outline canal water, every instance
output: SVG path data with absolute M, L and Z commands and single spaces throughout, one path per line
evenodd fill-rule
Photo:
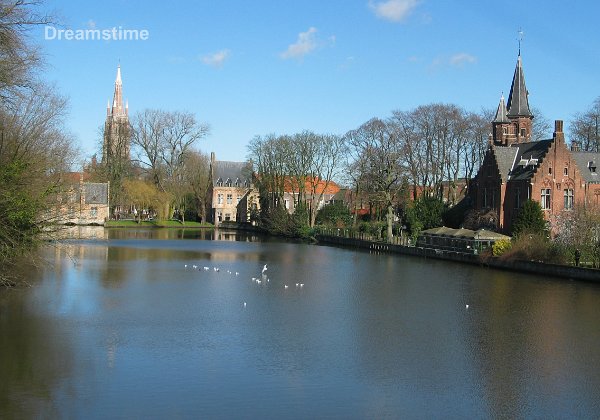
M 0 292 L 0 418 L 331 418 L 354 419 L 409 418 L 598 418 L 600 414 L 600 291 L 599 285 L 502 271 L 434 260 L 272 240 L 234 232 L 163 230 L 99 230 L 90 232 L 91 239 L 75 239 L 44 251 L 48 264 L 30 277 L 31 288 Z

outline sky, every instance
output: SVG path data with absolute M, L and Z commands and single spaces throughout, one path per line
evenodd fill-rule
M 441 0 L 189 0 L 156 1 L 120 0 L 86 1 L 77 0 L 47 0 L 42 7 L 58 16 L 61 25 L 37 28 L 31 35 L 47 59 L 43 77 L 69 99 L 70 106 L 66 124 L 86 160 L 99 151 L 99 130 L 105 121 L 107 101 L 112 101 L 117 65 L 121 66 L 124 98 L 128 101 L 130 116 L 147 109 L 193 112 L 199 122 L 210 125 L 210 134 L 196 145 L 204 152 L 215 152 L 218 160 L 244 161 L 248 155 L 247 144 L 255 135 L 292 134 L 305 130 L 326 134 L 343 134 L 374 117 L 387 118 L 395 110 L 409 110 L 432 103 L 455 104 L 473 112 L 497 107 L 501 94 L 508 95 L 521 41 L 521 52 L 530 105 L 550 120 L 563 119 L 567 129 L 575 113 L 586 111 L 600 94 L 600 33 L 597 28 L 600 1 L 533 1 Z M 73 30 L 72 37 L 87 29 L 98 29 L 110 39 L 65 39 L 67 30 Z M 113 38 L 112 28 L 137 32 L 137 41 Z

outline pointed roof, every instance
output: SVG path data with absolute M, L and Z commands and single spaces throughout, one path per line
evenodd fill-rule
M 117 69 L 117 73 L 115 83 L 112 105 L 110 115 L 114 117 L 126 118 L 127 114 L 127 109 L 123 105 L 122 84 L 120 64 L 119 64 Z
M 508 107 L 508 117 L 534 117 L 530 110 L 528 102 L 528 92 L 526 88 L 524 74 L 522 66 L 521 54 L 519 53 L 510 91 L 508 98 L 507 109 Z
M 115 84 L 117 84 L 122 85 L 121 74 L 120 64 L 119 63 L 117 70 L 117 74 Z
M 509 123 L 510 121 L 507 116 L 507 109 L 505 103 L 504 96 L 502 95 L 499 103 L 495 117 L 493 121 L 493 123 Z

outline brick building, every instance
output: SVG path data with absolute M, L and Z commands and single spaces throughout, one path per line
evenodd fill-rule
M 131 137 L 128 116 L 128 102 L 124 104 L 123 98 L 121 72 L 120 65 L 118 65 L 112 103 L 107 102 L 106 119 L 104 129 L 103 139 L 102 162 L 106 164 L 116 159 L 119 160 L 129 161 L 130 157 L 130 143 Z
M 488 150 L 474 182 L 474 208 L 482 212 L 496 211 L 497 216 L 496 229 L 510 234 L 512 222 L 525 200 L 532 199 L 540 203 L 547 221 L 554 227 L 557 218 L 564 212 L 572 211 L 575 205 L 591 206 L 597 204 L 600 198 L 600 184 L 595 173 L 599 154 L 571 151 L 566 144 L 562 120 L 555 121 L 553 137 L 547 140 L 531 141 L 532 120 L 534 117 L 530 110 L 521 57 L 519 53 L 507 105 L 501 97 L 492 126 L 492 133 Z

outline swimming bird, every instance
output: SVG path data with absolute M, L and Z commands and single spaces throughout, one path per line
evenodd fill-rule
M 284 288 L 287 289 L 288 289 L 288 285 L 284 285 Z
M 243 303 L 244 308 L 246 308 L 246 302 Z
M 262 274 L 266 273 L 264 272 L 267 271 L 267 264 L 265 264 L 262 270 L 261 274 Z
M 300 283 L 300 284 L 301 289 L 304 285 L 303 283 Z
M 239 274 L 239 272 L 235 272 L 235 275 L 238 276 Z
M 217 272 L 219 272 L 219 268 L 215 267 L 214 266 L 214 271 Z
M 210 268 L 205 266 L 203 267 L 204 271 L 208 271 L 209 269 Z
M 465 308 L 468 309 L 469 307 L 468 303 L 467 305 L 466 303 Z
M 184 266 L 186 269 L 188 265 L 186 264 Z

